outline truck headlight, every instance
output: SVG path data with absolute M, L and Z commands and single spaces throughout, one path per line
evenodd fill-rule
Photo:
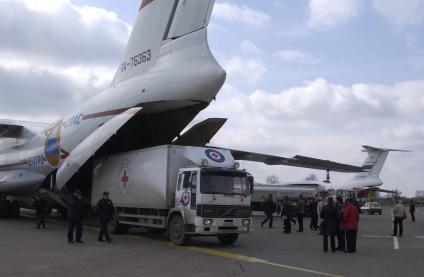
M 249 226 L 250 224 L 250 219 L 243 219 L 242 221 L 242 225 L 245 226 Z
M 211 226 L 213 222 L 213 220 L 211 219 L 203 219 L 203 225 L 207 226 Z

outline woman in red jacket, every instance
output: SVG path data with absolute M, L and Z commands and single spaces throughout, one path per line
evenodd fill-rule
M 352 253 L 356 252 L 356 243 L 358 227 L 359 215 L 358 208 L 353 205 L 353 201 L 351 198 L 347 200 L 347 204 L 344 210 L 343 219 L 343 224 L 346 231 L 347 252 Z

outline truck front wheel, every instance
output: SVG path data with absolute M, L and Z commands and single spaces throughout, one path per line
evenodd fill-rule
M 237 240 L 239 236 L 239 234 L 227 234 L 229 235 L 224 235 L 218 236 L 218 238 L 219 242 L 223 245 L 230 245 L 234 244 Z
M 183 220 L 181 216 L 180 215 L 176 215 L 171 218 L 168 228 L 168 235 L 170 240 L 175 244 L 180 246 L 185 245 L 189 242 L 190 238 L 185 232 Z

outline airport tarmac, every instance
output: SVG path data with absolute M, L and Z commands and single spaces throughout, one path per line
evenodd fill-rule
M 305 219 L 305 233 L 298 233 L 286 234 L 281 233 L 281 220 L 275 217 L 275 229 L 260 228 L 261 216 L 255 216 L 253 229 L 250 234 L 242 235 L 234 246 L 220 246 L 215 238 L 193 238 L 189 247 L 177 247 L 168 242 L 163 235 L 151 235 L 135 230 L 128 235 L 116 236 L 111 244 L 96 242 L 97 232 L 93 227 L 86 228 L 83 236 L 84 244 L 68 244 L 66 238 L 66 223 L 56 220 L 47 223 L 47 229 L 35 230 L 35 219 L 30 217 L 22 217 L 16 220 L 0 219 L 0 276 L 180 276 L 359 276 L 424 276 L 424 208 L 419 207 L 416 215 L 417 221 L 412 223 L 409 217 L 404 223 L 404 236 L 398 239 L 390 236 L 392 228 L 389 208 L 385 208 L 383 215 L 361 215 L 360 227 L 356 254 L 322 252 L 322 237 L 309 230 L 309 218 Z

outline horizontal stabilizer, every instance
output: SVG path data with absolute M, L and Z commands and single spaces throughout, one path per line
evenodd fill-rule
M 233 157 L 237 160 L 244 160 L 249 161 L 260 162 L 264 163 L 268 165 L 281 165 L 298 167 L 314 169 L 322 170 L 326 170 L 338 172 L 363 172 L 362 167 L 338 163 L 327 160 L 323 160 L 301 156 L 298 155 L 292 158 L 288 158 L 276 156 L 250 152 L 235 150 L 231 150 Z
M 365 149 L 362 151 L 367 152 L 371 151 L 380 152 L 387 152 L 385 151 L 392 152 L 412 152 L 408 150 L 401 150 L 385 148 L 379 148 L 366 145 L 363 145 L 365 146 L 361 146 Z
M 197 124 L 191 128 L 186 132 L 175 140 L 173 144 L 177 145 L 194 146 L 202 147 L 209 143 L 211 140 L 222 127 L 228 119 L 222 118 L 210 118 Z

